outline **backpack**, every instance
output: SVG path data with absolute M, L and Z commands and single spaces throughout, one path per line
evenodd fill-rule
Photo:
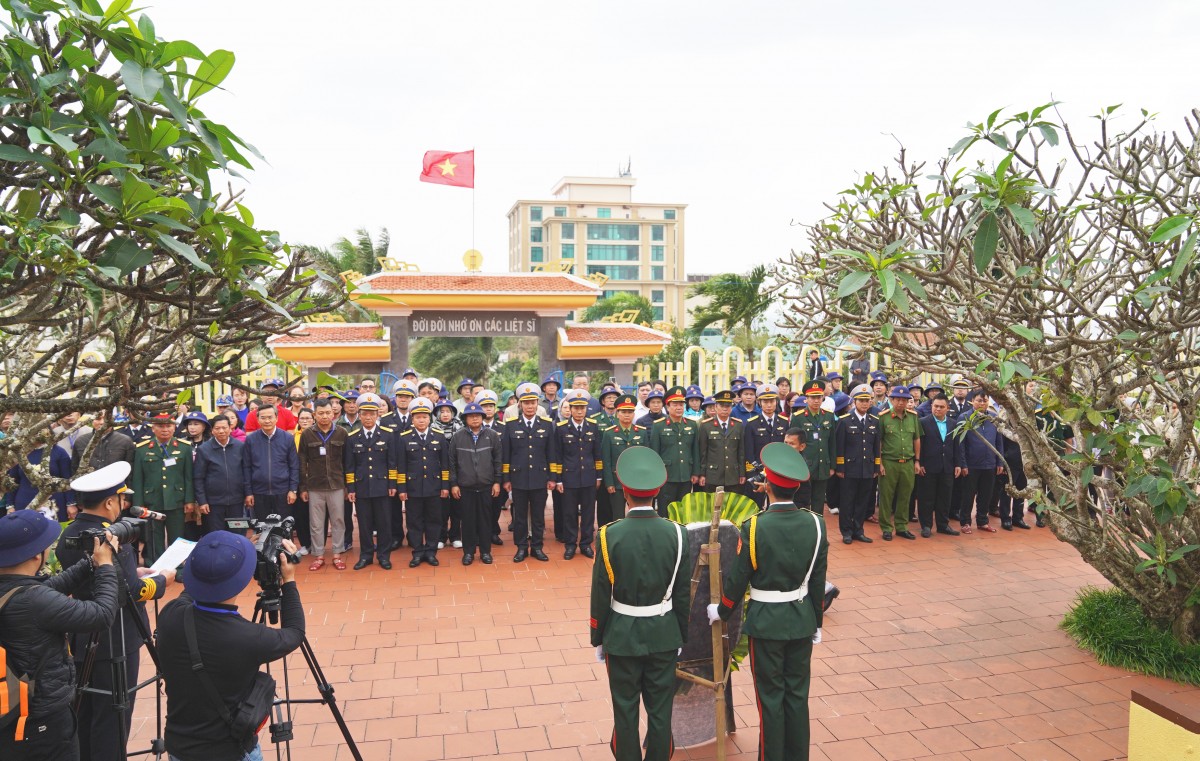
M 0 729 L 6 730 L 15 724 L 14 736 L 17 741 L 24 740 L 25 727 L 29 714 L 29 707 L 35 692 L 37 681 L 48 659 L 46 655 L 42 657 L 33 675 L 19 675 L 8 659 L 8 649 L 0 641 Z M 14 597 L 32 585 L 28 584 L 12 588 L 0 597 L 0 613 Z

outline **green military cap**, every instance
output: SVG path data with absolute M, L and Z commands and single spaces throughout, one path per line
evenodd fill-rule
M 807 464 L 799 452 L 788 445 L 781 442 L 773 442 L 764 447 L 760 456 L 764 467 L 764 474 L 769 482 L 780 488 L 796 488 L 800 483 L 809 479 L 810 475 Z
M 733 390 L 724 390 L 714 394 L 714 399 L 716 403 L 723 403 L 732 404 L 735 400 L 735 396 Z
M 633 446 L 624 450 L 618 458 L 616 465 L 616 475 L 625 491 L 634 497 L 651 497 L 656 495 L 667 479 L 666 467 L 659 455 L 651 449 L 643 446 Z
M 637 401 L 633 395 L 627 394 L 623 394 L 618 397 L 615 406 L 615 410 L 636 410 L 637 406 Z
M 676 401 L 685 402 L 686 390 L 681 386 L 675 386 L 666 391 L 665 402 L 668 403 Z

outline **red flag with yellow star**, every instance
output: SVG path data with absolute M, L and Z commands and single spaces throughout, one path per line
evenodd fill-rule
M 435 151 L 426 151 L 423 160 L 423 168 L 419 178 L 423 182 L 470 188 L 474 188 L 474 150 L 461 152 Z

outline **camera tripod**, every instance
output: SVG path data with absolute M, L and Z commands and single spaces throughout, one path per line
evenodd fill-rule
M 119 608 L 116 623 L 120 633 L 119 648 L 115 649 L 111 628 L 108 645 L 111 674 L 111 689 L 92 687 L 90 683 L 94 670 L 101 631 L 93 632 L 86 647 L 86 653 L 79 675 L 79 684 L 73 708 L 78 713 L 85 694 L 110 696 L 117 716 L 118 756 L 123 761 L 131 756 L 153 755 L 155 759 L 162 759 L 166 754 L 163 732 L 162 688 L 156 685 L 156 731 L 149 748 L 131 752 L 127 750 L 128 714 L 131 709 L 131 696 L 150 684 L 161 685 L 162 677 L 158 652 L 147 624 L 138 613 L 136 602 L 122 578 L 120 579 L 121 591 L 125 599 Z M 124 618 L 127 613 L 126 607 L 155 668 L 153 676 L 131 687 L 128 683 L 127 662 L 129 656 L 125 635 Z
M 299 648 L 315 681 L 317 689 L 322 697 L 305 699 L 291 697 L 286 655 L 282 657 L 284 697 L 275 699 L 272 708 L 274 720 L 269 726 L 272 741 L 275 746 L 276 758 L 281 760 L 284 756 L 291 761 L 291 741 L 293 737 L 292 705 L 305 704 L 323 704 L 327 705 L 342 734 L 347 746 L 356 761 L 362 761 L 362 757 L 334 697 L 334 688 L 325 677 L 306 635 L 304 635 Z M 258 593 L 252 621 L 263 625 L 276 624 L 279 618 L 280 599 L 278 587 L 270 591 L 265 590 Z M 267 668 L 268 675 L 271 670 L 269 662 Z

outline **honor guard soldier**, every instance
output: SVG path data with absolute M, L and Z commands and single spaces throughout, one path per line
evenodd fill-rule
M 449 499 L 449 439 L 431 427 L 433 405 L 426 399 L 416 399 L 408 406 L 412 427 L 401 434 L 400 439 L 402 456 L 398 457 L 398 491 L 400 500 L 406 503 L 408 540 L 413 556 L 408 567 L 415 568 L 423 561 L 435 566 L 439 565 L 436 555 L 443 521 L 442 510 L 443 500 Z
M 852 395 L 854 405 L 849 412 L 839 419 L 835 434 L 835 475 L 841 479 L 839 525 L 844 545 L 855 540 L 870 544 L 872 540 L 863 531 L 864 522 L 872 509 L 871 500 L 874 493 L 876 478 L 880 475 L 882 438 L 879 418 L 871 412 L 873 395 L 871 389 L 864 384 L 855 388 Z
M 380 410 L 385 404 L 376 394 L 366 393 L 358 398 L 359 425 L 349 435 L 346 442 L 344 467 L 346 482 L 347 499 L 354 504 L 359 521 L 360 557 L 353 570 L 361 570 L 372 563 L 377 554 L 381 569 L 391 570 L 390 553 L 393 540 L 390 499 L 396 497 L 399 470 L 405 465 L 398 460 L 398 437 L 393 429 L 378 424 Z
M 759 390 L 757 398 L 762 413 L 748 419 L 745 424 L 744 435 L 745 458 L 748 463 L 759 463 L 761 452 L 766 445 L 776 442 L 782 442 L 789 426 L 786 416 L 778 414 L 779 394 L 777 385 L 766 384 Z M 764 496 L 755 492 L 752 486 L 744 493 L 762 507 Z
M 191 445 L 174 437 L 176 422 L 170 412 L 156 413 L 151 420 L 153 436 L 136 445 L 130 485 L 131 506 L 158 512 L 166 517 L 146 524 L 146 544 L 143 550 L 143 560 L 147 566 L 152 565 L 171 543 L 183 534 L 185 513 L 194 508 L 193 459 Z
M 597 513 L 599 525 L 604 525 L 625 516 L 625 498 L 615 472 L 615 465 L 621 453 L 632 446 L 646 446 L 651 435 L 644 427 L 636 425 L 633 421 L 637 402 L 634 396 L 626 394 L 618 397 L 616 405 L 617 424 L 602 432 L 602 458 L 606 466 L 603 471 L 603 503 L 598 503 Z
M 570 409 L 570 419 L 559 421 L 556 427 L 555 466 L 556 491 L 563 495 L 565 560 L 573 559 L 577 547 L 585 557 L 594 558 L 592 546 L 595 526 L 595 506 L 596 488 L 602 481 L 603 462 L 600 431 L 595 425 L 586 420 L 587 406 L 590 396 L 584 389 L 570 389 L 565 397 Z
M 699 423 L 685 417 L 686 397 L 687 392 L 681 387 L 677 386 L 668 390 L 666 396 L 667 417 L 655 422 L 649 430 L 649 445 L 662 459 L 667 470 L 667 481 L 659 492 L 657 503 L 660 516 L 667 517 L 668 505 L 681 500 L 690 493 L 700 477 Z
M 784 443 L 771 443 L 762 451 L 762 459 L 769 504 L 768 510 L 742 522 L 737 563 L 725 576 L 721 603 L 707 606 L 709 620 L 728 619 L 749 586 L 749 597 L 742 629 L 748 637 L 750 661 L 760 714 L 760 761 L 806 761 L 809 757 L 810 732 L 808 703 L 813 645 L 820 642 L 826 587 L 828 544 L 821 516 L 796 507 L 788 497 L 810 474 L 802 456 Z
M 745 457 L 743 423 L 732 416 L 734 392 L 727 390 L 714 395 L 714 415 L 700 424 L 699 440 L 700 472 L 699 486 L 711 493 L 720 486 L 731 492 L 740 491 L 739 487 L 743 485 L 750 467 Z
M 590 601 L 590 636 L 599 660 L 607 665 L 615 724 L 610 743 L 616 761 L 668 761 L 674 750 L 671 727 L 677 657 L 687 638 L 690 606 L 689 577 L 692 565 L 686 529 L 659 517 L 651 504 L 668 475 L 660 458 L 647 447 L 635 446 L 627 448 L 617 460 L 616 475 L 628 505 L 625 518 L 602 527 L 599 532 L 600 560 L 593 565 Z M 639 701 L 647 706 L 647 731 L 644 746 L 639 737 Z
M 92 663 L 89 681 L 80 695 L 77 719 L 80 757 L 102 761 L 123 759 L 131 725 L 135 693 L 129 691 L 139 684 L 140 651 L 143 644 L 141 631 L 150 632 L 144 601 L 160 599 L 175 576 L 174 568 L 139 578 L 136 554 L 131 545 L 121 542 L 114 564 L 120 567 L 118 595 L 119 613 L 112 626 L 101 633 L 93 645 L 90 635 L 72 634 L 71 650 L 79 673 L 87 660 Z M 73 480 L 70 485 L 81 511 L 62 533 L 63 539 L 77 537 L 87 529 L 104 529 L 119 519 L 123 506 L 123 492 L 132 467 L 124 461 L 119 461 Z M 69 548 L 60 539 L 57 554 L 63 568 L 69 568 L 84 557 L 82 550 Z M 75 592 L 75 598 L 83 600 L 94 599 L 91 576 Z M 116 705 L 124 706 L 119 714 Z
M 803 390 L 805 405 L 793 414 L 790 425 L 802 431 L 801 440 L 804 445 L 802 455 L 810 472 L 811 504 L 814 513 L 823 514 L 830 479 L 833 473 L 833 448 L 836 419 L 834 414 L 823 409 L 825 383 L 818 379 L 804 383 Z
M 547 489 L 555 489 L 555 476 L 551 473 L 556 439 L 555 425 L 549 417 L 539 414 L 540 390 L 536 384 L 526 382 L 519 385 L 516 390 L 520 413 L 504 424 L 504 434 L 502 438 L 502 470 L 505 490 L 511 491 L 514 540 L 517 546 L 513 562 L 522 562 L 530 555 L 543 562 L 550 560 L 543 550 Z

